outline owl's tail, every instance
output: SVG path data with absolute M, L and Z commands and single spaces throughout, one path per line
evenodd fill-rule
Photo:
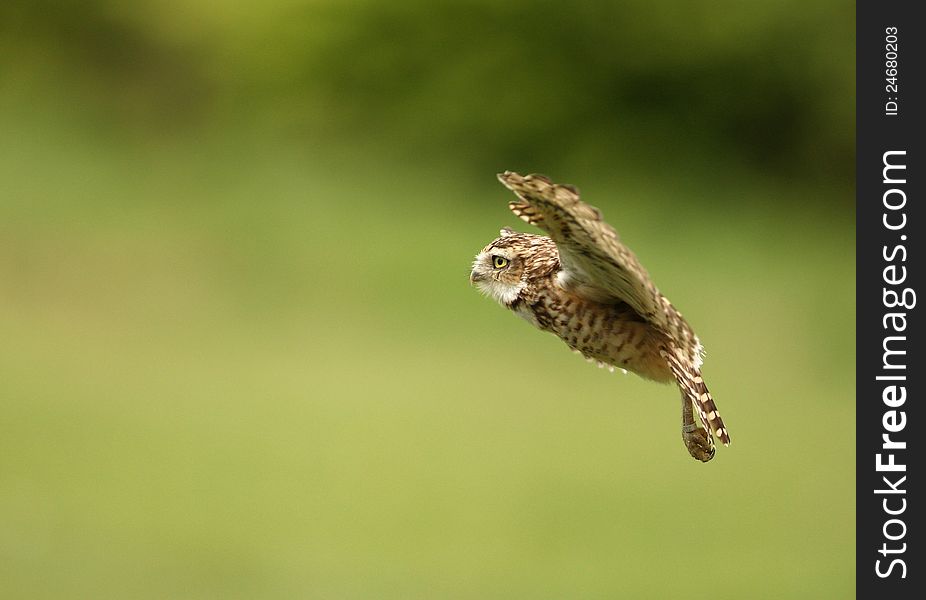
M 731 440 L 729 434 L 711 395 L 704 382 L 699 369 L 685 360 L 680 359 L 675 352 L 668 348 L 664 348 L 659 352 L 667 362 L 683 395 L 693 404 L 706 431 L 710 432 L 726 446 L 730 446 Z

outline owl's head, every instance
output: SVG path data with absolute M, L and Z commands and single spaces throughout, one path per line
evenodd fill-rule
M 486 295 L 506 306 L 510 306 L 529 283 L 535 278 L 547 276 L 558 267 L 558 253 L 554 243 L 548 237 L 515 232 L 507 227 L 501 230 L 499 237 L 484 248 L 475 258 L 470 277 L 470 282 Z

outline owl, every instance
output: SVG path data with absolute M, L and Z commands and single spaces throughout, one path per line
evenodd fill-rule
M 713 435 L 726 446 L 731 439 L 700 371 L 703 354 L 701 343 L 688 323 L 655 285 L 632 251 L 620 241 L 616 231 L 604 221 L 599 210 L 581 201 L 576 187 L 556 184 L 543 175 L 498 174 L 499 180 L 517 196 L 508 206 L 519 218 L 545 231 L 549 236 L 520 233 L 507 228 L 475 257 L 469 281 L 485 294 L 538 328 L 556 335 L 574 351 L 603 367 L 618 368 L 660 383 L 675 383 L 681 393 L 681 435 L 687 449 L 693 458 L 707 463 L 715 454 Z M 700 427 L 694 419 L 694 410 L 699 415 Z

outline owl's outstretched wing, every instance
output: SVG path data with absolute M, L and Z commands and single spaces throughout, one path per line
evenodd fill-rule
M 536 174 L 524 176 L 512 172 L 498 174 L 499 180 L 517 195 L 518 199 L 509 202 L 509 208 L 521 219 L 546 231 L 557 246 L 565 276 L 559 283 L 577 295 L 601 302 L 625 302 L 640 315 L 681 342 L 690 342 L 692 347 L 697 346 L 697 340 L 686 322 L 657 288 L 633 252 L 621 242 L 615 230 L 603 220 L 600 211 L 580 200 L 578 190 L 572 186 L 555 184 L 545 176 Z

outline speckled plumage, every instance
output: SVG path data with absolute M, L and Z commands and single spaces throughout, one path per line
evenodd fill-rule
M 499 174 L 500 181 L 518 196 L 508 204 L 511 210 L 523 220 L 546 231 L 550 237 L 520 233 L 507 228 L 474 259 L 471 283 L 540 329 L 557 335 L 571 348 L 603 367 L 620 368 L 658 382 L 675 382 L 682 393 L 682 437 L 692 456 L 706 462 L 715 455 L 711 432 L 727 446 L 731 438 L 701 377 L 702 347 L 686 320 L 658 290 L 631 250 L 621 243 L 614 229 L 603 221 L 599 210 L 581 201 L 575 187 L 555 184 L 542 175 Z M 693 408 L 697 411 L 704 429 L 694 424 Z

